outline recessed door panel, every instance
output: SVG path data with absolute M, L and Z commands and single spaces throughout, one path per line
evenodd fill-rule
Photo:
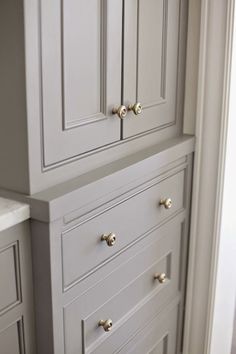
M 91 120 L 101 118 L 105 115 L 104 98 L 103 88 L 106 84 L 103 70 L 103 66 L 106 53 L 105 50 L 105 44 L 102 37 L 105 34 L 102 27 L 103 23 L 101 1 L 97 0 L 82 1 L 75 0 L 63 1 L 63 67 L 64 85 L 63 89 L 64 109 L 63 115 L 65 128 Z
M 152 129 L 165 127 L 174 124 L 176 119 L 176 101 L 178 58 L 179 24 L 179 8 L 180 4 L 179 0 L 151 0 L 147 1 L 143 0 L 131 0 L 125 2 L 125 9 L 124 14 L 125 18 L 124 39 L 124 88 L 123 97 L 124 103 L 128 106 L 140 102 L 142 106 L 142 113 L 136 116 L 131 110 L 123 124 L 123 137 L 126 138 Z
M 120 119 L 112 113 L 113 107 L 119 106 L 121 101 L 121 74 L 122 20 L 122 0 L 115 0 L 111 2 L 104 0 L 63 0 L 51 1 L 41 0 L 41 43 L 42 65 L 42 136 L 44 159 L 44 166 L 51 165 L 106 145 L 120 139 Z
M 19 304 L 21 300 L 21 289 L 20 272 L 20 268 L 18 255 L 19 251 L 18 243 L 13 243 L 0 249 L 0 282 L 1 286 L 0 297 L 0 315 Z
M 25 353 L 24 344 L 24 339 L 23 326 L 23 322 L 21 318 L 19 321 L 9 324 L 6 328 L 2 329 L 0 329 L 0 352 L 3 354 L 21 354 Z

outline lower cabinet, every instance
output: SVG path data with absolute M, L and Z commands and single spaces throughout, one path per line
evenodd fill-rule
M 121 346 L 121 337 L 123 342 L 128 341 L 131 335 L 137 331 L 141 323 L 145 324 L 175 296 L 178 296 L 179 288 L 179 278 L 181 235 L 181 219 L 177 218 L 174 222 L 167 224 L 148 235 L 130 250 L 127 254 L 127 259 L 116 267 L 108 269 L 106 277 L 97 282 L 93 287 L 64 307 L 65 341 L 66 353 L 72 353 L 81 352 L 84 345 L 84 353 L 103 353 L 116 352 Z
M 31 254 L 29 221 L 22 223 L 0 232 L 0 282 L 1 286 L 0 297 L 0 354 L 35 354 L 34 318 L 33 301 L 32 277 Z
M 47 222 L 33 219 L 32 226 L 33 252 L 36 305 L 37 336 L 38 354 L 110 354 L 114 353 L 153 354 L 179 354 L 181 350 L 181 340 L 186 284 L 189 217 L 191 183 L 192 155 L 184 153 L 176 159 L 170 160 L 166 165 L 149 171 L 140 169 L 140 176 L 135 175 L 132 183 L 116 186 L 117 181 L 121 183 L 115 174 L 108 177 L 114 188 L 110 194 L 105 194 L 98 199 L 95 194 L 93 201 L 77 197 L 82 190 L 64 193 L 59 197 L 55 195 L 55 191 L 40 196 L 40 207 L 44 206 L 43 197 L 48 200 L 50 194 L 56 199 L 50 200 L 50 216 L 63 212 L 63 215 Z M 86 194 L 91 198 L 94 189 L 99 190 L 99 181 L 86 185 Z M 40 215 L 46 215 L 41 211 Z

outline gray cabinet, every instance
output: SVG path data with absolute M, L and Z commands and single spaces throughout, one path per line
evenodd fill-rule
M 141 160 L 134 154 L 127 165 L 127 158 L 120 160 L 119 169 L 114 170 L 118 164 L 109 165 L 104 169 L 87 174 L 83 184 L 81 178 L 37 194 L 29 199 L 33 207 L 32 236 L 33 262 L 35 286 L 37 335 L 38 353 L 63 354 L 80 354 L 130 352 L 142 354 L 146 352 L 176 354 L 181 353 L 181 337 L 185 298 L 185 283 L 187 268 L 187 259 L 192 160 L 193 138 L 186 138 L 164 150 L 165 155 L 154 149 L 142 152 L 147 155 Z M 135 342 L 140 342 L 140 348 L 136 346 Z
M 187 0 L 11 0 L 1 0 L 0 5 L 0 35 L 8 32 L 8 40 L 1 41 L 4 55 L 0 56 L 1 82 L 0 106 L 5 119 L 1 122 L 0 137 L 0 187 L 9 190 L 1 193 L 26 201 L 31 205 L 31 220 L 37 354 L 103 354 L 121 353 L 180 354 L 185 300 L 191 184 L 192 156 L 194 149 L 194 138 L 182 134 L 184 91 Z M 0 252 L 0 275 L 3 279 L 4 289 L 0 295 L 0 339 L 7 353 L 33 353 L 35 341 L 25 318 L 33 315 L 30 288 L 24 293 L 30 269 L 23 261 L 18 263 L 20 239 Z M 2 263 L 7 268 L 8 276 L 3 272 Z M 10 194 L 9 189 L 20 194 Z
M 181 219 L 176 220 L 148 234 L 143 233 L 146 237 L 126 253 L 128 258 L 115 268 L 110 261 L 106 271 L 106 278 L 97 279 L 97 283 L 83 294 L 63 308 L 65 332 L 65 354 L 82 352 L 82 342 L 84 346 L 84 353 L 115 353 L 143 326 L 151 320 L 154 314 L 158 314 L 174 297 L 178 296 L 180 275 L 179 270 L 181 239 Z M 112 329 L 109 333 L 105 332 L 102 326 L 98 326 L 99 321 L 112 319 Z M 164 273 L 166 277 L 165 282 L 161 283 L 161 277 Z
M 122 0 L 116 0 L 111 2 L 102 0 L 76 1 L 41 2 L 42 87 L 43 111 L 44 163 L 50 165 L 128 137 L 156 128 L 165 128 L 176 123 L 176 97 L 178 66 L 179 21 L 180 1 L 176 0 L 170 2 L 166 0 L 136 1 L 125 1 L 122 13 Z M 144 109 L 136 118 L 131 110 L 123 120 L 123 126 L 117 115 L 112 114 L 113 108 L 121 106 L 121 96 L 126 107 L 140 102 Z
M 112 114 L 113 107 L 120 106 L 121 102 L 122 20 L 122 0 L 109 1 L 97 0 L 62 1 L 58 0 L 54 2 L 41 1 L 41 11 L 40 15 L 41 27 L 42 65 L 42 85 L 44 154 L 45 164 L 50 165 L 114 142 L 120 140 L 120 120 Z
M 143 112 L 136 117 L 130 117 L 124 120 L 123 127 L 123 138 L 127 138 L 136 134 L 140 134 L 148 130 L 165 128 L 176 123 L 177 114 L 176 109 L 178 70 L 179 21 L 180 4 L 180 0 L 169 1 L 165 0 L 132 0 L 130 1 L 125 1 L 124 14 L 124 67 L 123 76 L 124 90 L 123 95 L 124 103 L 128 106 L 140 101 L 143 108 Z
M 0 321 L 0 352 L 6 354 L 34 354 L 36 349 L 34 326 L 34 310 L 32 280 L 31 253 L 29 222 L 27 221 L 0 232 Z
M 125 0 L 87 0 L 51 1 L 41 0 L 11 1 L 3 0 L 0 5 L 0 34 L 8 33 L 8 40 L 2 39 L 2 51 L 4 55 L 0 57 L 1 78 L 0 89 L 0 103 L 2 114 L 5 118 L 1 123 L 0 136 L 0 161 L 2 168 L 0 179 L 0 187 L 23 193 L 32 194 L 66 181 L 91 170 L 138 151 L 182 134 L 182 127 L 184 92 L 184 74 L 186 38 L 187 0 Z M 113 111 L 123 106 L 126 114 L 123 120 Z M 139 102 L 143 111 L 133 109 Z M 11 161 L 9 165 L 5 152 Z M 17 58 L 16 62 L 11 58 Z

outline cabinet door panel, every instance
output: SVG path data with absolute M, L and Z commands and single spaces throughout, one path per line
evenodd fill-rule
M 0 330 L 0 352 L 3 354 L 20 354 L 25 352 L 23 348 L 23 324 L 21 320 L 19 321 L 9 325 L 8 327 L 3 329 L 4 330 Z
M 111 2 L 104 0 L 59 0 L 51 1 L 41 0 L 41 38 L 42 60 L 42 97 L 43 105 L 42 118 L 44 158 L 44 164 L 49 165 L 59 162 L 108 144 L 120 139 L 120 120 L 112 114 L 112 107 L 120 105 L 121 93 L 121 62 L 122 28 L 122 0 L 115 0 Z
M 164 127 L 174 124 L 176 119 L 176 100 L 177 78 L 178 60 L 179 22 L 180 0 L 151 0 L 147 1 L 143 0 L 130 0 L 125 2 L 125 9 L 124 14 L 125 18 L 124 37 L 124 89 L 123 100 L 126 105 L 133 104 L 137 102 L 141 103 L 144 111 L 136 117 L 131 111 L 123 124 L 123 137 L 126 138 L 152 129 Z

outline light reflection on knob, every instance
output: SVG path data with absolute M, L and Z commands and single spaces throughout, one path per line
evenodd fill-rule
M 160 284 L 161 282 L 161 284 L 165 283 L 167 278 L 165 273 L 159 273 L 161 274 L 156 274 L 154 275 L 154 279 L 158 280 Z
M 142 107 L 141 103 L 138 102 L 133 105 L 132 104 L 128 106 L 128 110 L 130 111 L 132 110 L 135 115 L 138 115 L 142 113 Z
M 109 247 L 115 246 L 114 245 L 116 242 L 116 235 L 114 233 L 110 233 L 108 234 L 104 234 L 101 236 L 101 240 L 103 241 L 107 241 L 106 242 Z
M 111 331 L 112 327 L 112 320 L 110 319 L 106 319 L 108 320 L 100 320 L 98 324 L 98 325 L 103 327 L 104 331 L 107 332 Z
M 172 206 L 172 202 L 171 198 L 164 198 L 166 199 L 161 199 L 159 204 L 163 206 L 164 206 L 165 209 L 170 209 Z
M 113 108 L 112 112 L 113 114 L 117 114 L 120 119 L 124 119 L 126 116 L 128 111 L 126 107 L 127 106 L 122 105 L 117 108 Z

